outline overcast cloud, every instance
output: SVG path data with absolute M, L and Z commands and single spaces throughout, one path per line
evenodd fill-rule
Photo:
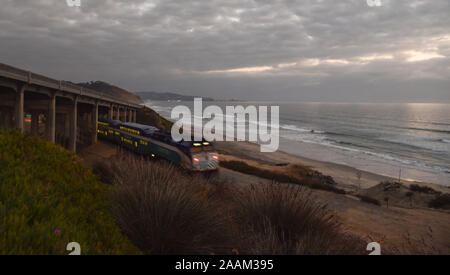
M 75 81 L 103 80 L 133 91 L 167 91 L 220 98 L 234 98 L 260 100 L 441 102 L 450 100 L 450 0 L 381 0 L 382 7 L 369 7 L 366 0 L 319 1 L 265 0 L 207 0 L 203 1 L 139 0 L 82 0 L 81 8 L 69 7 L 64 0 L 0 0 L 0 62 L 24 68 L 60 79 Z

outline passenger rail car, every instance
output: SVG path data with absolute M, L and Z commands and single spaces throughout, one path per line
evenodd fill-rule
M 212 144 L 206 141 L 197 142 L 187 141 L 175 142 L 169 133 L 152 126 L 145 125 L 134 123 L 125 123 L 117 120 L 99 119 L 98 124 L 98 137 L 120 145 L 136 153 L 153 157 L 160 157 L 190 170 L 197 171 L 212 171 L 218 169 L 219 161 L 219 157 Z

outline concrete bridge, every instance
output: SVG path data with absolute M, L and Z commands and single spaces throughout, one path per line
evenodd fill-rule
M 121 100 L 104 93 L 87 89 L 68 82 L 57 80 L 0 63 L 0 128 L 16 128 L 24 132 L 28 132 L 36 136 L 42 137 L 61 145 L 67 149 L 75 151 L 83 147 L 91 145 L 97 141 L 97 119 L 101 117 L 129 122 L 136 122 L 136 114 L 141 105 Z

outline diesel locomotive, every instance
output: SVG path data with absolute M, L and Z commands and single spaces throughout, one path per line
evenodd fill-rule
M 122 146 L 138 154 L 149 156 L 156 158 L 163 158 L 186 169 L 194 171 L 213 171 L 218 169 L 219 163 L 219 157 L 217 152 L 215 151 L 212 143 L 204 140 L 200 141 L 186 141 L 176 142 L 172 139 L 171 134 L 156 127 L 134 123 L 122 122 L 118 120 L 111 120 L 101 118 L 98 122 L 97 134 L 100 139 L 104 139 Z

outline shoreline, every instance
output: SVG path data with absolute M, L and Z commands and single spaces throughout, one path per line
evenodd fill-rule
M 282 149 L 273 153 L 261 153 L 258 144 L 243 141 L 245 142 L 215 142 L 215 146 L 219 153 L 236 157 L 245 160 L 250 160 L 265 164 L 276 166 L 277 165 L 292 164 L 296 163 L 308 167 L 325 175 L 330 176 L 337 182 L 337 187 L 341 188 L 348 191 L 357 191 L 360 184 L 361 189 L 367 189 L 375 186 L 384 181 L 394 181 L 398 182 L 398 178 L 388 176 L 366 171 L 347 165 L 324 161 L 320 160 L 316 160 L 295 154 L 282 151 Z M 401 179 L 401 182 L 407 186 L 414 184 L 430 187 L 438 191 L 445 193 L 450 193 L 450 188 L 445 186 L 433 183 L 428 183 L 420 181 Z M 358 181 L 357 174 L 359 171 L 361 174 L 361 179 Z
M 297 157 L 316 164 L 324 161 L 330 164 L 343 165 L 340 167 L 350 167 L 355 168 L 353 176 L 347 177 L 346 181 L 348 180 L 352 181 L 351 186 L 356 185 L 356 172 L 360 171 L 371 178 L 382 176 L 390 180 L 394 179 L 398 181 L 399 175 L 402 182 L 408 183 L 413 182 L 420 182 L 444 187 L 445 188 L 450 187 L 450 174 L 446 167 L 423 162 L 419 157 L 416 156 L 401 158 L 402 150 L 397 151 L 393 147 L 391 153 L 374 149 L 370 150 L 355 149 L 344 145 L 340 145 L 317 142 L 308 142 L 298 141 L 294 138 L 280 134 L 279 152 L 286 152 L 292 156 Z M 157 111 L 163 117 L 170 120 L 167 116 L 167 105 L 156 102 L 147 102 L 144 104 L 150 108 L 158 106 Z M 445 159 L 443 159 L 438 163 L 445 164 Z M 301 131 L 299 135 L 304 135 Z

